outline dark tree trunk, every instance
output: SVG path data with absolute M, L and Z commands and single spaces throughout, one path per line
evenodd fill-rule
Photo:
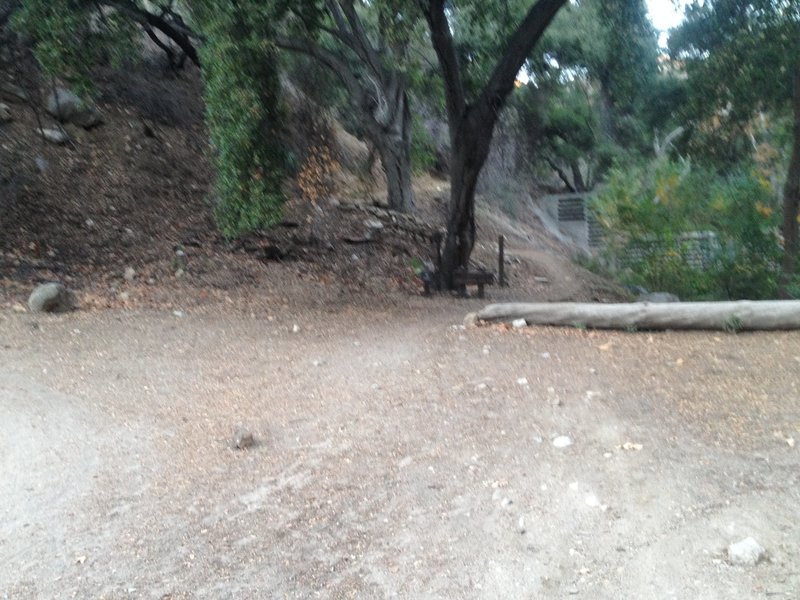
M 457 127 L 451 155 L 451 191 L 449 211 L 442 264 L 442 282 L 449 290 L 454 288 L 453 275 L 457 269 L 467 267 L 476 240 L 475 211 L 474 206 L 475 192 L 482 167 L 488 155 L 493 131 L 497 119 L 490 116 L 481 117 L 473 107 Z
M 384 100 L 371 110 L 361 107 L 362 120 L 366 123 L 365 129 L 379 154 L 387 182 L 387 198 L 390 209 L 402 212 L 411 212 L 414 208 L 414 201 L 412 184 L 410 151 L 411 145 L 411 114 L 407 94 L 404 87 L 396 78 L 391 78 L 389 83 L 385 85 L 381 95 Z
M 443 78 L 451 146 L 451 196 L 440 279 L 449 290 L 454 288 L 454 274 L 457 269 L 467 268 L 475 240 L 475 190 L 480 173 L 487 157 L 494 129 L 506 99 L 513 90 L 516 77 L 539 39 L 566 0 L 539 0 L 531 6 L 521 23 L 508 39 L 504 53 L 497 62 L 487 83 L 474 102 L 467 102 L 461 69 L 447 14 L 445 0 L 430 0 L 421 3 Z
M 795 69 L 793 81 L 793 96 L 792 100 L 793 114 L 793 143 L 791 157 L 783 192 L 783 223 L 784 251 L 782 267 L 782 281 L 780 293 L 784 297 L 788 297 L 788 286 L 794 276 L 798 249 L 798 212 L 800 208 L 800 64 Z
M 600 99 L 599 112 L 600 130 L 606 142 L 615 143 L 617 139 L 617 135 L 616 126 L 614 118 L 615 112 L 614 102 L 611 94 L 609 76 L 608 72 L 602 72 L 599 79 L 600 85 L 599 95 Z
M 329 0 L 325 4 L 335 25 L 342 48 L 332 50 L 310 39 L 278 37 L 275 41 L 278 47 L 309 55 L 334 72 L 347 90 L 350 102 L 357 114 L 371 143 L 380 156 L 387 182 L 388 202 L 391 209 L 408 213 L 415 207 L 411 179 L 411 114 L 404 78 L 372 43 L 364 30 L 353 1 Z

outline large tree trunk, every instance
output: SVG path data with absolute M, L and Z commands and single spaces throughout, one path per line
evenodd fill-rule
M 392 81 L 387 87 L 385 96 L 389 99 L 384 105 L 377 108 L 369 115 L 366 130 L 379 154 L 387 182 L 387 196 L 389 207 L 394 210 L 402 212 L 411 212 L 414 208 L 414 201 L 412 184 L 410 151 L 411 145 L 411 116 L 407 94 L 400 82 Z
M 475 108 L 471 108 L 456 127 L 452 136 L 451 167 L 451 192 L 445 244 L 442 259 L 442 283 L 449 289 L 453 289 L 453 275 L 457 269 L 467 268 L 470 256 L 474 246 L 476 234 L 475 217 L 475 193 L 481 169 L 488 155 L 493 131 L 497 120 L 497 113 L 480 115 Z
M 480 172 L 488 155 L 492 135 L 499 115 L 507 98 L 513 90 L 516 78 L 535 45 L 566 0 L 539 0 L 532 5 L 522 21 L 508 39 L 504 53 L 500 57 L 483 89 L 473 102 L 468 102 L 457 51 L 448 17 L 446 0 L 429 0 L 419 3 L 428 23 L 432 43 L 438 59 L 443 80 L 451 146 L 451 197 L 440 280 L 449 289 L 455 288 L 453 274 L 457 268 L 466 268 L 475 242 L 475 190 Z
M 788 287 L 795 273 L 797 252 L 798 252 L 798 213 L 800 206 L 800 64 L 795 69 L 793 81 L 793 144 L 789 167 L 783 193 L 783 223 L 784 251 L 782 267 L 783 272 L 781 288 L 781 296 L 788 297 Z

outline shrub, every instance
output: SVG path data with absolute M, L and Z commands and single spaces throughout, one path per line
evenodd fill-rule
M 688 164 L 660 160 L 654 164 L 612 169 L 608 183 L 592 202 L 592 209 L 606 232 L 606 259 L 625 283 L 640 285 L 653 290 L 670 291 L 686 299 L 712 299 L 767 298 L 776 296 L 779 277 L 780 248 L 778 232 L 779 209 L 777 195 L 769 182 L 755 170 L 741 170 L 727 176 L 700 169 L 690 170 Z

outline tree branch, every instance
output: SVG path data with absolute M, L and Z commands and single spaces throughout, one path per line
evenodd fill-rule
M 374 48 L 368 36 L 364 30 L 359 17 L 356 12 L 354 4 L 352 0 L 347 0 L 341 6 L 352 32 L 357 47 L 352 48 L 370 68 L 373 74 L 382 78 L 383 70 L 380 57 Z
M 466 102 L 463 82 L 456 51 L 449 24 L 445 12 L 445 0 L 432 0 L 428 1 L 420 0 L 420 7 L 428 22 L 431 35 L 431 40 L 440 63 L 441 70 L 445 85 L 445 92 L 448 116 L 448 120 L 452 123 L 456 123 L 466 110 Z
M 554 17 L 567 0 L 539 0 L 529 10 L 527 14 L 510 38 L 509 43 L 503 55 L 497 63 L 491 76 L 478 101 L 482 108 L 490 108 L 498 112 L 513 89 L 515 79 L 537 43 Z
M 103 0 L 103 3 L 122 11 L 138 22 L 143 26 L 146 25 L 161 32 L 174 42 L 196 66 L 200 67 L 201 65 L 197 51 L 192 42 L 188 34 L 184 33 L 164 19 L 155 14 L 139 8 L 135 4 L 129 0 Z
M 278 36 L 274 41 L 276 46 L 283 49 L 308 55 L 318 61 L 336 74 L 348 90 L 353 101 L 361 106 L 365 105 L 366 95 L 353 73 L 347 61 L 333 52 L 309 40 L 300 38 L 289 38 Z

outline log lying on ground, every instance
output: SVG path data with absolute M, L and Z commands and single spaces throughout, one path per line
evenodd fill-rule
M 522 318 L 529 325 L 574 326 L 603 329 L 632 329 L 653 330 L 676 329 L 739 330 L 781 330 L 800 329 L 800 301 L 737 301 L 733 302 L 698 302 L 603 304 L 583 303 L 510 303 L 489 305 L 473 316 L 480 321 L 511 322 Z

